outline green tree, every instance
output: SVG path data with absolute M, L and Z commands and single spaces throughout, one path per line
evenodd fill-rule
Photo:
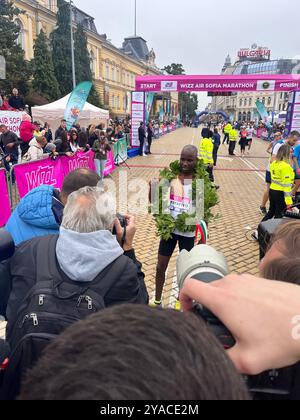
M 5 0 L 0 0 L 0 55 L 3 56 L 6 62 L 6 80 L 0 80 L 0 90 L 9 93 L 16 86 L 24 96 L 28 91 L 28 81 L 30 77 L 29 63 L 25 60 L 24 53 L 20 44 L 19 46 L 17 41 L 20 34 L 20 28 L 14 21 L 15 17 L 21 14 L 21 11 L 13 5 L 13 2 Z
M 71 29 L 70 24 L 70 5 L 63 0 L 58 0 L 57 3 L 58 8 L 56 29 L 52 33 L 50 38 L 51 42 L 52 55 L 52 59 L 54 67 L 54 73 L 58 83 L 61 94 L 64 96 L 68 94 L 73 90 L 72 73 L 71 45 L 70 38 L 70 33 Z
M 91 66 L 91 58 L 88 50 L 87 43 L 87 38 L 82 25 L 78 25 L 74 37 L 75 60 L 76 74 L 77 83 L 85 81 L 93 81 L 93 76 Z M 87 101 L 98 107 L 102 107 L 100 97 L 93 84 L 89 97 Z
M 172 65 L 165 66 L 162 70 L 166 72 L 167 74 L 172 75 L 184 75 L 185 73 L 185 72 L 184 68 L 182 64 L 174 63 L 170 64 Z
M 195 93 L 191 93 L 179 92 L 179 108 L 181 112 L 181 116 L 184 120 L 188 115 L 188 118 L 192 118 L 195 116 L 195 112 L 198 108 L 198 97 Z M 181 64 L 172 63 L 172 64 L 164 67 L 163 71 L 170 75 L 184 75 L 185 71 L 183 65 Z
M 54 69 L 51 52 L 49 51 L 47 39 L 45 34 L 42 30 L 35 41 L 34 52 L 34 57 L 32 65 L 33 71 L 33 76 L 32 87 L 35 92 L 39 94 L 43 97 L 50 101 L 59 99 L 60 95 L 60 92 L 58 83 L 54 73 Z

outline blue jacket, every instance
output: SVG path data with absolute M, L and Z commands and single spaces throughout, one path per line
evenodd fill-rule
M 63 205 L 59 200 L 59 193 L 51 186 L 41 186 L 29 192 L 20 202 L 11 216 L 6 226 L 6 230 L 10 233 L 14 240 L 16 246 L 25 241 L 38 237 L 54 234 L 58 234 L 63 212 Z

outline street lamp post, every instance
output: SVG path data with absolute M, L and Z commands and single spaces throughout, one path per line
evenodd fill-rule
M 74 46 L 73 28 L 73 24 L 72 5 L 72 0 L 70 0 L 70 19 L 71 37 L 71 49 L 72 67 L 72 73 L 73 85 L 73 89 L 77 88 L 76 87 L 76 74 L 75 65 Z

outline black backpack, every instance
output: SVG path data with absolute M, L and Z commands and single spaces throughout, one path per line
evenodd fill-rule
M 13 325 L 8 325 L 6 338 L 12 350 L 9 365 L 4 377 L 1 393 L 1 400 L 13 400 L 18 396 L 22 379 L 27 370 L 33 366 L 40 357 L 46 346 L 58 335 L 71 325 L 105 308 L 104 298 L 120 277 L 128 263 L 128 257 L 121 256 L 96 277 L 91 283 L 76 283 L 68 278 L 65 273 L 61 270 L 56 257 L 56 246 L 58 235 L 45 238 L 40 244 L 37 253 L 36 283 L 24 299 L 19 309 Z

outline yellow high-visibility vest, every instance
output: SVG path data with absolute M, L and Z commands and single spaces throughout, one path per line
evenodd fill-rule
M 199 158 L 203 160 L 204 164 L 208 165 L 212 165 L 214 162 L 213 155 L 213 151 L 214 147 L 212 138 L 203 138 L 200 144 L 199 153 Z
M 224 132 L 225 134 L 229 134 L 232 129 L 232 126 L 229 122 L 224 128 Z
M 232 142 L 237 142 L 238 138 L 238 131 L 236 129 L 232 129 L 229 133 L 229 140 Z
M 272 182 L 270 188 L 275 191 L 280 191 L 284 192 L 285 196 L 285 201 L 288 206 L 293 204 L 292 193 L 295 178 L 295 174 L 293 169 L 290 164 L 284 161 L 275 161 L 271 164 L 270 169 Z

